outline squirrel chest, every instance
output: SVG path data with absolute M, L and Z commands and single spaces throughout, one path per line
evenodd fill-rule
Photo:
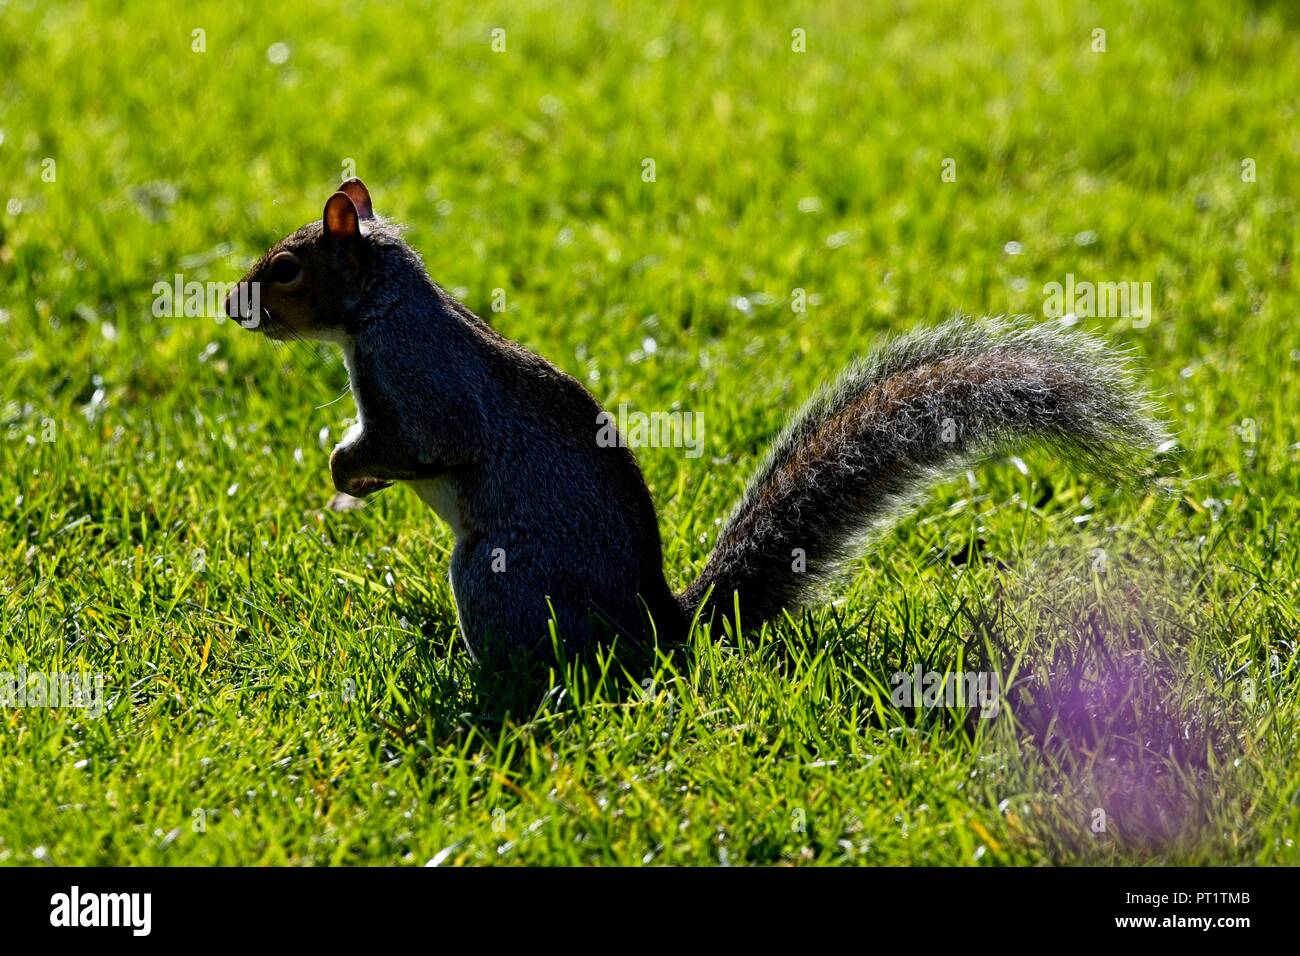
M 448 524 L 458 540 L 463 538 L 466 529 L 462 513 L 459 496 L 453 480 L 447 476 L 438 478 L 418 480 L 407 482 L 425 504 L 432 508 L 444 522 Z

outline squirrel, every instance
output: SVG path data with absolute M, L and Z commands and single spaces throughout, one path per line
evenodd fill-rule
M 577 380 L 504 336 L 437 285 L 394 224 L 376 215 L 365 184 L 353 177 L 327 198 L 322 217 L 281 240 L 254 265 L 226 301 L 227 314 L 268 337 L 325 340 L 341 345 L 357 412 L 356 422 L 329 457 L 335 489 L 359 498 L 404 481 L 450 526 L 456 537 L 449 570 L 460 630 L 476 659 L 532 654 L 550 640 L 552 623 L 565 649 L 583 650 L 621 636 L 637 642 L 682 640 L 696 620 L 736 613 L 747 630 L 806 604 L 858 554 L 864 539 L 918 499 L 929 484 L 975 462 L 1030 445 L 1046 446 L 1070 461 L 1122 479 L 1165 446 L 1167 436 L 1123 355 L 1092 336 L 1056 322 L 957 319 L 929 330 L 898 337 L 850 366 L 797 413 L 772 445 L 724 527 L 698 580 L 674 595 L 665 578 L 656 510 L 643 475 L 625 442 L 597 441 L 600 422 L 609 422 L 599 403 Z

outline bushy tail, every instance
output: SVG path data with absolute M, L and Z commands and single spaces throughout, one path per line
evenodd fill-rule
M 958 319 L 928 331 L 899 337 L 849 368 L 837 382 L 814 397 L 777 439 L 722 532 L 701 578 L 678 598 L 686 615 L 695 615 L 706 598 L 724 614 L 731 614 L 737 594 L 742 624 L 750 627 L 777 616 L 783 608 L 797 608 L 859 552 L 863 541 L 935 481 L 984 458 L 1035 445 L 1047 445 L 1068 460 L 1115 478 L 1132 479 L 1166 438 L 1122 357 L 1099 339 L 1060 324 Z

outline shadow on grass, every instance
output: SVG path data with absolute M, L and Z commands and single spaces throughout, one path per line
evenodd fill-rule
M 472 730 L 494 740 L 509 724 L 545 724 L 544 718 L 573 707 L 577 701 L 597 699 L 612 703 L 623 703 L 642 692 L 641 680 L 652 675 L 662 656 L 680 657 L 681 646 L 659 648 L 626 640 L 575 655 L 554 644 L 539 646 L 534 653 L 518 652 L 478 658 L 471 654 L 458 629 L 438 606 L 417 599 L 404 603 L 398 610 L 404 618 L 423 622 L 401 674 L 401 699 L 408 703 L 403 739 L 420 736 L 441 742 Z M 544 726 L 535 726 L 535 734 L 545 736 Z
M 1116 853 L 1148 857 L 1192 846 L 1214 818 L 1217 776 L 1230 740 L 1229 712 L 1224 702 L 1195 683 L 1134 595 L 1116 605 L 1086 607 L 1045 618 L 1037 628 L 1012 620 L 1015 611 L 1002 600 L 957 609 L 943 629 L 959 628 L 966 670 L 989 669 L 1015 677 L 1002 691 L 997 710 L 1008 714 L 1019 748 L 1033 757 L 1029 790 L 1051 798 L 1039 814 L 1043 838 L 1064 860 Z M 552 651 L 491 664 L 472 660 L 452 626 L 430 609 L 409 608 L 415 619 L 433 619 L 414 649 L 406 676 L 412 729 L 406 734 L 440 741 L 471 731 L 494 747 L 509 727 L 527 724 L 530 736 L 545 740 L 581 702 L 624 703 L 643 691 L 640 682 L 662 663 L 651 649 L 626 645 L 572 659 Z M 918 664 L 926 671 L 950 667 L 954 644 L 929 631 L 901 643 L 882 634 L 872 614 L 847 620 L 835 615 L 806 648 L 766 645 L 767 663 L 778 672 L 797 673 L 811 651 L 828 646 L 846 669 L 853 654 L 872 671 L 891 673 Z M 898 708 L 904 723 L 913 726 L 939 725 L 974 741 L 1003 720 L 982 721 L 978 706 L 954 708 Z M 700 664 L 688 645 L 661 650 L 683 673 Z M 861 709 L 866 724 L 880 721 L 872 707 Z
M 1224 794 L 1225 766 L 1231 761 L 1232 705 L 1198 681 L 1133 591 L 1116 602 L 1055 611 L 1034 626 L 1015 619 L 1018 610 L 1002 597 L 956 609 L 947 628 L 905 636 L 889 650 L 889 663 L 872 653 L 868 667 L 878 674 L 923 672 L 952 673 L 958 646 L 964 672 L 994 671 L 1001 683 L 991 720 L 983 720 L 980 706 L 902 706 L 890 708 L 907 726 L 958 735 L 974 744 L 993 733 L 1010 735 L 1004 742 L 1026 756 L 1026 791 L 1049 796 L 1034 813 L 1045 825 L 1039 835 L 1066 860 L 1121 854 L 1141 858 L 1193 849 L 1230 808 Z M 889 722 L 868 716 L 868 725 L 882 729 Z
M 1061 809 L 1057 836 L 1072 854 L 1085 853 L 1107 847 L 1143 854 L 1174 850 L 1193 841 L 1213 819 L 1214 769 L 1222 763 L 1229 738 L 1228 717 L 1221 701 L 1196 688 L 1179 673 L 1179 664 L 1164 652 L 1153 627 L 1139 613 L 1112 615 L 1097 608 L 1065 622 L 1065 634 L 1044 651 L 1032 650 L 1020 661 L 1017 678 L 1007 690 L 1004 700 L 1016 722 L 1018 735 L 1038 753 Z

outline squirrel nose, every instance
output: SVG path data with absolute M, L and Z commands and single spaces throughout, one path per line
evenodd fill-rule
M 249 328 L 256 327 L 265 310 L 261 308 L 257 282 L 242 281 L 236 284 L 225 299 L 224 308 L 226 315 Z

